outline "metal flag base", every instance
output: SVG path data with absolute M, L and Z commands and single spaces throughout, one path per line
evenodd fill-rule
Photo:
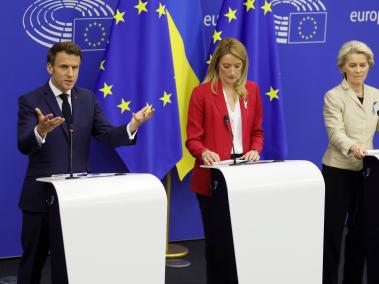
M 166 253 L 166 258 L 179 258 L 188 255 L 189 252 L 187 248 L 181 245 L 175 244 L 170 244 L 169 242 L 168 247 Z
M 183 259 L 166 259 L 166 265 L 167 267 L 182 268 L 187 267 L 191 265 L 191 262 L 187 260 Z
M 187 267 L 191 265 L 191 262 L 187 260 L 180 258 L 186 256 L 189 252 L 187 248 L 181 245 L 175 244 L 168 244 L 168 246 L 166 254 L 166 266 L 171 267 L 178 267 L 176 268 L 183 267 Z
M 180 258 L 186 256 L 189 252 L 188 248 L 185 247 L 181 245 L 168 243 L 168 228 L 170 216 L 170 208 L 171 186 L 171 172 L 169 172 L 166 177 L 166 192 L 168 201 L 167 208 L 167 219 L 166 238 L 166 242 L 167 246 L 166 251 L 166 266 L 171 267 L 186 267 L 192 264 L 191 263 L 191 262 L 187 260 Z

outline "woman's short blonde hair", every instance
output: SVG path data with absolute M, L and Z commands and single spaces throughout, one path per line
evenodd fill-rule
M 371 49 L 363 42 L 352 40 L 354 41 L 350 41 L 343 44 L 339 51 L 337 59 L 337 66 L 343 73 L 342 68 L 345 64 L 348 56 L 352 54 L 361 54 L 365 55 L 370 68 L 373 66 L 374 62 L 374 55 Z
M 247 93 L 245 85 L 246 85 L 248 68 L 248 57 L 245 46 L 241 42 L 234 38 L 223 38 L 218 45 L 213 53 L 212 58 L 209 65 L 204 82 L 208 82 L 211 81 L 211 89 L 214 94 L 218 93 L 217 92 L 217 86 L 219 78 L 219 63 L 221 58 L 225 55 L 230 54 L 238 58 L 242 61 L 241 77 L 237 81 L 234 86 L 235 90 L 239 95 L 243 96 Z

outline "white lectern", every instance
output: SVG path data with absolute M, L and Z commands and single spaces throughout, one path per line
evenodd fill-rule
M 324 181 L 319 169 L 312 163 L 305 161 L 287 161 L 277 162 L 262 161 L 255 163 L 241 164 L 236 166 L 224 165 L 211 166 L 221 171 L 225 179 L 227 187 L 239 284 L 245 284 L 257 283 L 262 284 L 322 284 L 322 278 L 324 213 Z
M 69 284 L 78 284 L 89 283 L 93 284 L 114 283 L 164 283 L 165 275 L 166 227 L 167 202 L 164 188 L 159 179 L 149 174 L 128 174 L 124 175 L 101 175 L 68 180 L 62 177 L 40 178 L 39 181 L 52 183 L 55 188 L 59 204 Z

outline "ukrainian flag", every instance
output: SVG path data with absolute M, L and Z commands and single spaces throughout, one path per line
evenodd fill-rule
M 182 1 L 169 0 L 167 3 L 167 15 L 169 27 L 171 45 L 174 67 L 176 83 L 176 92 L 178 96 L 181 136 L 183 156 L 176 166 L 178 171 L 178 175 L 181 181 L 193 167 L 194 163 L 194 159 L 185 147 L 186 135 L 186 126 L 189 100 L 193 88 L 197 86 L 202 80 L 207 68 L 206 61 L 206 48 L 205 48 L 202 25 L 202 9 L 199 0 L 180 0 Z

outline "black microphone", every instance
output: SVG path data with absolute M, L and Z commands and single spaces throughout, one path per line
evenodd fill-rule
M 236 156 L 233 140 L 233 134 L 229 124 L 229 117 L 228 115 L 224 115 L 224 121 L 227 127 L 230 137 L 232 145 L 233 159 L 233 163 L 235 166 L 236 162 Z
M 379 117 L 379 111 L 378 109 L 377 114 Z
M 65 178 L 68 179 L 75 179 L 79 177 L 73 177 L 73 141 L 74 125 L 71 120 L 71 123 L 68 125 L 69 129 L 69 138 L 70 142 L 69 157 L 69 177 Z

